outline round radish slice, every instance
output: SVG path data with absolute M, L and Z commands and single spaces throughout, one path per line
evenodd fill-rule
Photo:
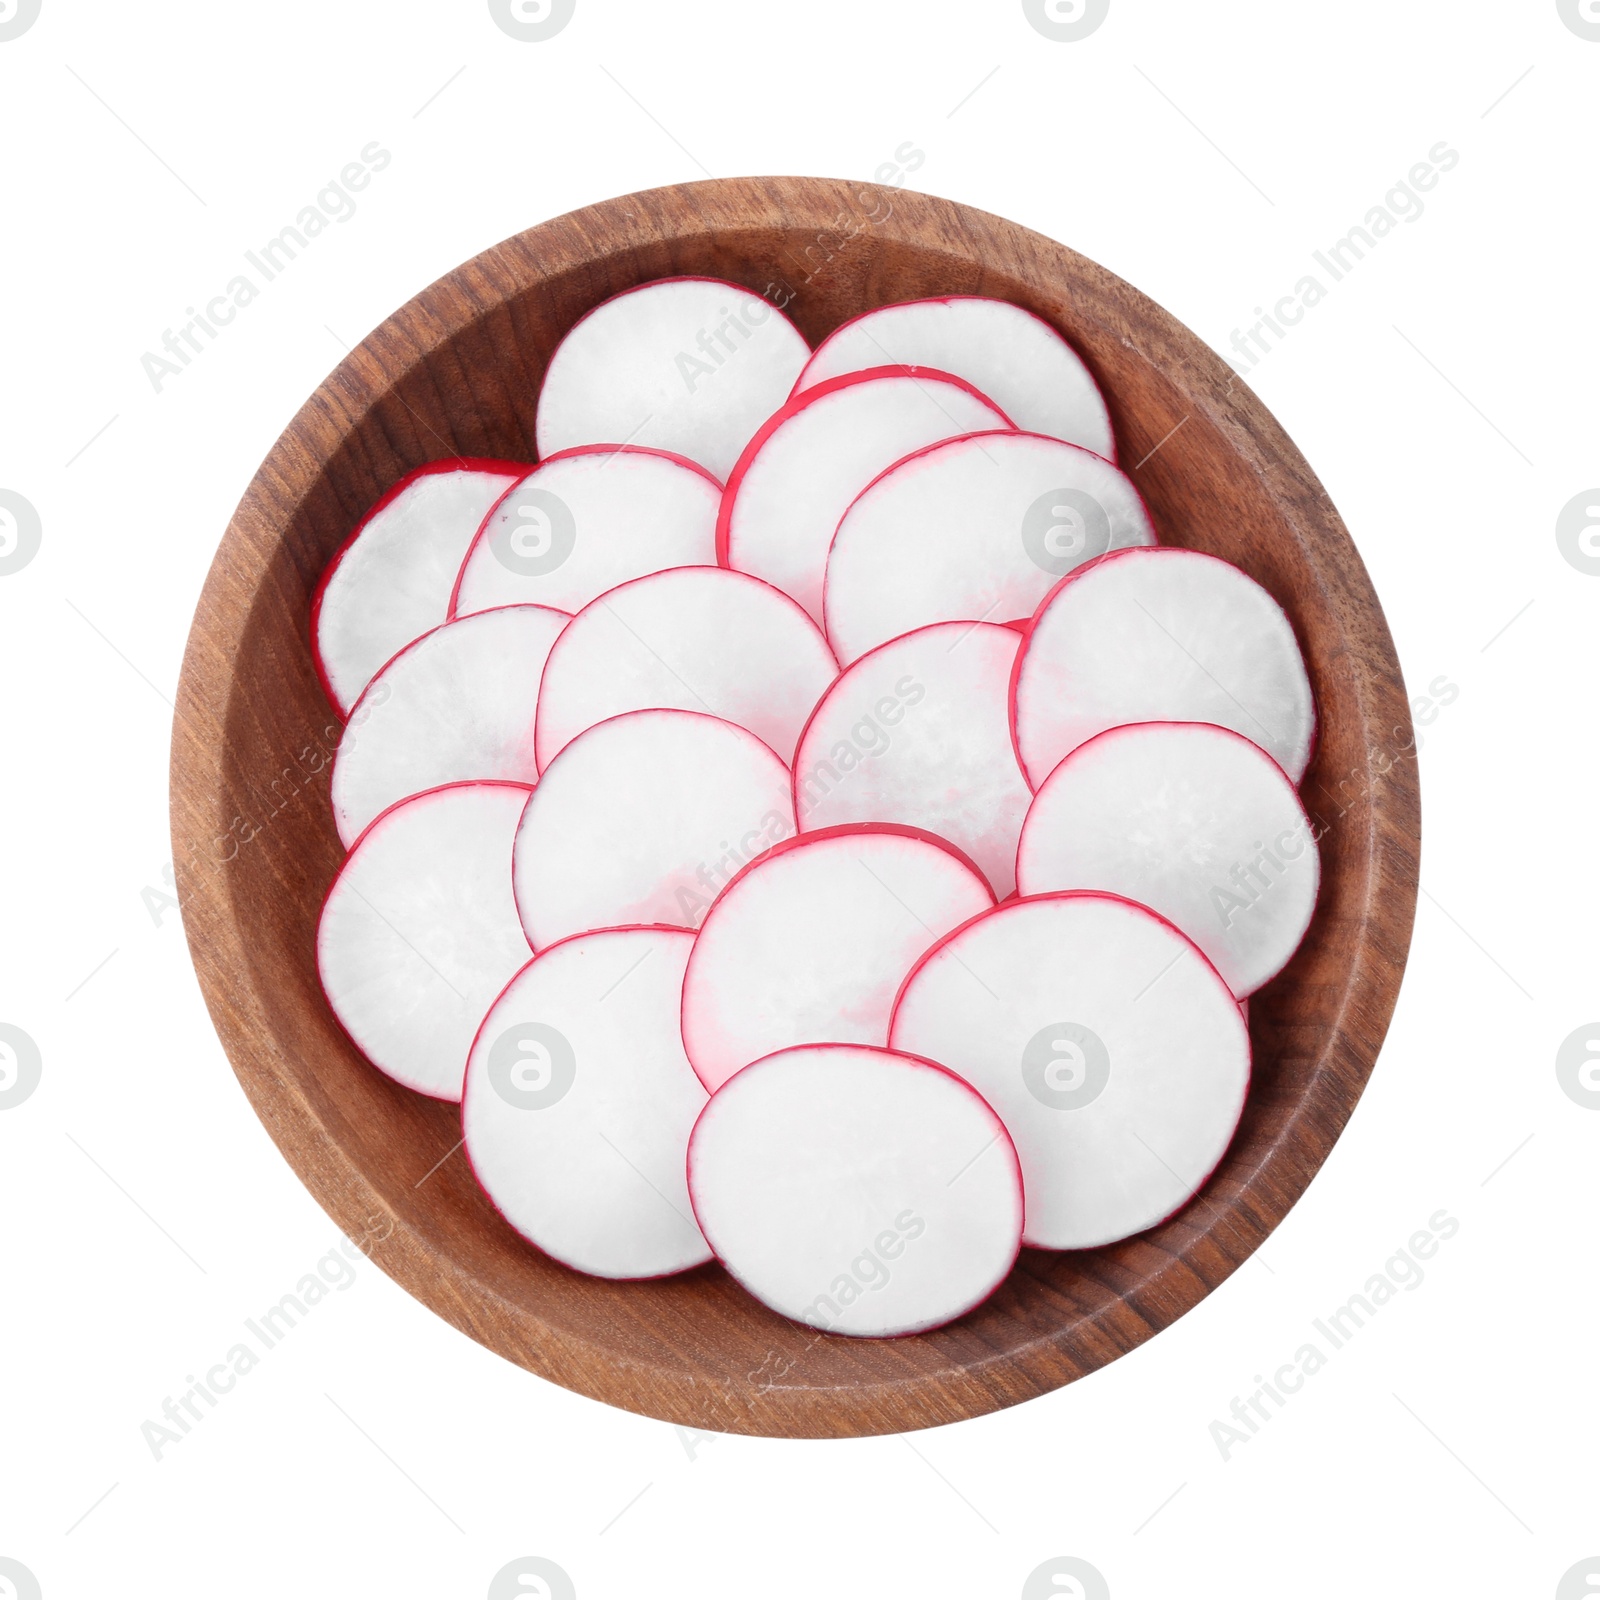
M 999 898 L 1013 889 L 1016 843 L 1031 796 L 1012 747 L 1006 712 L 1007 693 L 1021 637 L 1013 628 L 962 622 L 925 627 L 869 652 L 845 671 L 819 703 L 801 739 L 794 764 L 795 810 L 804 832 L 844 823 L 891 822 L 923 829 L 955 845 L 976 863 Z
M 477 1179 L 509 1224 L 543 1251 L 578 1271 L 610 1278 L 645 1278 L 681 1272 L 711 1258 L 689 1202 L 685 1172 L 686 1141 L 707 1097 L 684 1056 L 676 1022 L 681 981 L 694 935 L 672 929 L 624 928 L 581 935 L 546 949 L 516 975 L 485 1017 L 468 1061 L 463 1106 L 464 1147 Z
M 1011 303 L 982 297 L 958 296 L 884 306 L 845 323 L 817 347 L 796 384 L 797 394 L 838 375 L 888 363 L 921 364 L 963 377 L 1001 406 L 1018 426 L 1082 446 L 1110 460 L 1116 459 L 1110 416 L 1097 384 L 1078 354 L 1047 322 Z
M 1012 623 L 1029 617 L 1060 577 L 1109 549 L 1156 544 L 1156 535 L 1140 493 L 1119 470 L 1088 450 L 1035 434 L 990 431 L 942 441 L 901 460 L 868 486 L 846 511 L 833 540 L 826 571 L 824 610 L 829 639 L 846 665 L 879 644 L 924 625 L 949 620 Z
M 1063 756 L 1108 727 L 1147 721 L 1209 722 L 1237 731 L 1263 748 L 1298 784 L 1310 760 L 1316 715 L 1306 670 L 1288 617 L 1268 592 L 1233 565 L 1197 551 L 1159 548 L 1115 552 L 1070 574 L 1038 608 L 1018 663 L 1011 710 L 1018 754 L 1031 785 L 1038 787 Z
M 790 594 L 821 624 L 823 583 L 829 548 L 840 519 L 852 500 L 874 477 L 912 451 L 953 435 L 1011 426 L 1004 414 L 968 383 L 944 373 L 908 367 L 883 367 L 827 381 L 791 400 L 766 421 L 750 441 L 728 480 L 717 527 L 720 563 L 764 579 Z
M 1025 1244 L 1051 1250 L 1099 1246 L 1147 1230 L 1189 1202 L 1221 1159 L 1240 1117 L 1251 1069 L 1248 1035 L 1233 995 L 1198 949 L 1168 923 L 1144 908 L 1111 896 L 1078 893 L 1012 901 L 970 923 L 934 948 L 910 974 L 897 1001 L 891 1032 L 893 1049 L 934 1056 L 971 1083 L 997 1111 L 1017 1145 L 1026 1192 Z
M 409 1088 L 442 1099 L 459 1101 L 469 1046 L 488 1006 L 531 954 L 513 899 L 510 872 L 512 842 L 530 789 L 523 784 L 476 782 L 450 785 L 406 800 L 382 814 L 357 841 L 330 890 L 318 925 L 317 960 L 322 987 L 337 1018 L 370 1062 Z
M 752 433 L 785 399 L 810 352 L 804 339 L 780 309 L 746 288 L 716 279 L 685 277 L 658 280 L 618 294 L 593 309 L 568 332 L 550 359 L 538 400 L 536 434 L 540 458 L 573 446 L 623 440 L 675 451 L 724 478 Z
M 1022 1223 L 1022 1189 L 1013 1142 L 989 1105 L 958 1078 L 932 1062 L 853 1044 L 817 1044 L 780 1051 L 746 1067 L 717 1091 L 701 1114 L 689 1141 L 688 1180 L 696 1216 L 711 1247 L 733 1276 L 758 1299 L 783 1315 L 836 1334 L 881 1337 L 918 1333 L 950 1321 L 977 1305 L 1004 1279 L 1016 1259 Z
M 563 612 L 524 604 L 485 612 L 440 626 L 405 648 L 373 679 L 353 709 L 340 741 L 331 779 L 332 804 L 339 837 L 347 847 L 379 813 L 398 800 L 444 784 L 473 779 L 503 779 L 532 784 L 536 776 L 534 729 L 541 675 L 553 644 L 569 619 Z
M 1017 883 L 1022 895 L 1077 889 L 1106 891 L 1137 901 L 1171 921 L 1200 948 L 1239 998 L 1251 994 L 1284 967 L 1306 933 L 1318 894 L 1319 854 L 1312 826 L 1291 783 L 1274 761 L 1249 740 L 1211 724 L 1147 723 L 1115 728 L 1081 745 L 1054 770 L 1037 792 L 1024 822 L 1018 854 Z
M 936 939 L 993 904 L 993 896 L 977 870 L 943 842 L 910 829 L 873 825 L 806 834 L 777 847 L 742 870 L 715 901 L 700 930 L 683 987 L 682 1033 L 690 1061 L 708 1089 L 715 1090 L 747 1063 L 787 1046 L 817 1042 L 884 1044 L 897 988 L 914 962 Z
M 449 612 L 453 617 L 514 603 L 534 603 L 573 613 L 619 583 L 665 568 L 715 562 L 715 527 L 722 484 L 694 463 L 666 453 L 634 447 L 587 447 L 550 458 L 511 486 L 486 515 L 461 566 Z
M 580 734 L 550 763 L 529 802 L 516 838 L 513 866 L 515 892 L 529 940 L 540 949 L 576 933 L 624 925 L 657 924 L 680 928 L 696 926 L 720 887 L 742 864 L 795 833 L 788 769 L 772 750 L 748 731 L 715 717 L 677 710 L 642 710 L 612 718 Z
M 528 468 L 518 463 L 454 458 L 428 464 L 402 478 L 371 509 L 326 568 L 312 603 L 311 630 L 314 660 L 327 697 L 341 716 L 346 716 L 372 676 L 405 645 L 446 620 L 454 581 L 463 559 L 489 509 Z
M 744 726 L 789 761 L 806 718 L 837 673 L 837 664 L 823 636 L 800 607 L 780 591 L 756 579 L 718 567 L 684 567 L 643 577 L 602 595 L 580 612 L 550 655 L 538 706 L 537 753 L 541 769 L 578 734 L 611 716 L 638 709 L 674 708 L 704 712 Z

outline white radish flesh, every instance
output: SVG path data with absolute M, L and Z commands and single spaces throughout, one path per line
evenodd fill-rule
M 715 1090 L 751 1061 L 787 1046 L 816 1042 L 885 1043 L 895 994 L 913 963 L 937 938 L 994 904 L 987 885 L 973 867 L 940 841 L 907 829 L 871 825 L 804 835 L 779 846 L 741 871 L 716 900 L 700 928 L 683 987 L 683 1040 L 691 1062 L 708 1089 Z
M 1011 426 L 1005 415 L 969 383 L 928 369 L 889 367 L 830 380 L 794 398 L 766 422 L 750 442 L 728 480 L 717 530 L 720 563 L 764 579 L 791 595 L 821 625 L 824 574 L 832 538 L 849 503 L 875 476 L 914 450 L 952 435 Z
M 534 603 L 573 613 L 616 585 L 664 568 L 715 561 L 715 525 L 721 498 L 721 482 L 690 461 L 650 449 L 605 447 L 579 449 L 551 458 L 509 487 L 487 515 L 463 561 L 451 600 L 451 617 L 515 603 Z
M 795 833 L 788 768 L 771 749 L 741 727 L 703 714 L 672 710 L 643 710 L 612 718 L 580 734 L 546 767 L 517 833 L 513 865 L 516 898 L 530 942 L 540 949 L 573 934 L 622 925 L 660 924 L 679 928 L 696 926 L 720 887 L 743 863 Z
M 1302 940 L 1314 910 L 1319 880 L 1319 853 L 1313 829 L 1293 786 L 1272 758 L 1242 736 L 1209 724 L 1147 723 L 1112 729 L 1080 746 L 1052 772 L 1035 796 L 1024 824 L 1018 854 L 1017 886 L 1024 896 L 1072 889 L 1103 890 L 1140 902 L 1170 921 L 1197 944 L 1238 997 L 1248 996 L 1282 969 Z
M 578 614 L 550 655 L 538 707 L 537 756 L 542 768 L 579 733 L 611 716 L 638 709 L 673 708 L 704 712 L 748 728 L 788 762 L 805 720 L 837 672 L 837 664 L 821 632 L 796 602 L 766 583 L 719 567 L 697 566 L 664 571 L 627 583 L 597 598 Z
M 444 787 L 405 801 L 381 815 L 354 845 L 324 903 L 317 938 L 317 967 L 329 1005 L 354 1042 L 373 1064 L 407 1087 L 444 1100 L 459 1100 L 469 1047 L 488 1005 L 532 954 L 513 901 L 510 868 L 513 839 L 530 790 L 525 784 L 467 783 Z
M 479 1182 L 510 1225 L 542 1250 L 578 1271 L 614 1279 L 636 1279 L 680 1272 L 709 1260 L 710 1252 L 693 1218 L 685 1177 L 687 1139 L 707 1096 L 684 1056 L 677 1021 L 682 975 L 694 936 L 671 930 L 626 928 L 582 935 L 544 950 L 517 975 L 489 1011 L 471 1051 L 463 1100 L 465 1153 Z
M 1030 795 L 1012 745 L 1007 717 L 1007 693 L 1021 637 L 1015 630 L 990 624 L 947 623 L 921 629 L 869 652 L 845 671 L 819 704 L 801 740 L 795 763 L 795 804 L 803 831 L 850 823 L 891 822 L 923 829 L 955 845 L 975 862 L 1000 898 L 1013 889 L 1016 845 Z
M 1110 416 L 1098 385 L 1078 354 L 1048 323 L 1016 305 L 984 297 L 954 296 L 880 307 L 845 323 L 819 345 L 801 375 L 796 393 L 841 374 L 887 363 L 921 364 L 963 377 L 1001 406 L 1018 426 L 1080 445 L 1112 461 L 1116 455 Z
M 1170 924 L 1131 902 L 1097 894 L 1066 894 L 1009 902 L 959 930 L 930 953 L 909 976 L 895 1009 L 891 1047 L 936 1058 L 974 1085 L 1003 1119 L 1020 1155 L 1026 1195 L 1025 1244 L 1048 1249 L 1088 1249 L 1145 1231 L 1178 1210 L 1202 1187 L 1232 1139 L 1248 1088 L 1250 1053 L 1246 1028 L 1233 995 L 1197 948 Z
M 631 441 L 680 453 L 724 479 L 751 434 L 785 399 L 810 353 L 805 341 L 776 304 L 741 286 L 709 278 L 682 277 L 659 280 L 622 292 L 594 308 L 569 331 L 550 360 L 539 396 L 535 434 L 541 459 L 571 446 Z
M 828 636 L 844 665 L 893 637 L 932 623 L 953 620 L 1011 623 L 1027 619 L 1058 580 L 1073 568 L 1109 550 L 1156 544 L 1156 533 L 1139 492 L 1117 468 L 1085 449 L 1028 432 L 988 432 L 939 442 L 898 462 L 863 491 L 843 515 L 827 563 L 824 610 Z
M 311 627 L 314 660 L 325 691 L 340 716 L 346 716 L 373 675 L 404 646 L 447 619 L 453 585 L 463 559 L 489 509 L 528 468 L 515 462 L 449 460 L 428 464 L 402 479 L 371 509 L 327 567 L 313 601 Z
M 855 1045 L 812 1045 L 779 1052 L 745 1068 L 714 1095 L 695 1126 L 689 1145 L 689 1185 L 698 1221 L 710 1245 L 732 1274 L 756 1298 L 780 1314 L 835 1334 L 882 1337 L 921 1332 L 953 1320 L 981 1301 L 1006 1277 L 1017 1255 L 1023 1203 L 1016 1156 L 1007 1132 L 988 1105 L 964 1083 L 933 1063 Z
M 1315 730 L 1315 712 L 1310 686 L 1292 626 L 1273 596 L 1236 567 L 1201 552 L 1163 547 L 1113 553 L 1068 575 L 1036 612 L 1018 665 L 1012 711 L 1018 753 L 1031 785 L 1039 786 L 1062 758 L 1094 735 L 1127 723 L 1169 720 L 1212 723 L 1235 730 L 1262 747 L 1298 784 L 1309 762 Z
M 534 736 L 540 681 L 550 649 L 570 619 L 563 613 L 536 605 L 498 608 L 440 626 L 405 648 L 376 675 L 356 704 L 342 734 L 332 773 L 331 792 L 336 827 L 346 848 L 379 813 L 398 800 L 444 784 L 474 779 L 501 779 L 532 784 L 537 775 Z

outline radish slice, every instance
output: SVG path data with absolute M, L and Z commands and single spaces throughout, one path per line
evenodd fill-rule
M 674 708 L 704 712 L 744 726 L 789 761 L 805 720 L 838 671 L 831 648 L 804 611 L 780 591 L 756 579 L 718 567 L 684 567 L 643 577 L 603 594 L 580 612 L 551 654 L 539 700 L 536 750 L 541 768 L 578 734 L 611 716 L 638 709 Z
M 910 974 L 897 1002 L 890 1036 L 893 1049 L 934 1056 L 971 1083 L 999 1113 L 1017 1146 L 1027 1195 L 1024 1244 L 1046 1249 L 1078 1249 L 1106 1244 L 1148 1229 L 1177 1211 L 1201 1188 L 1233 1137 L 1249 1082 L 1249 1038 L 1233 996 L 1204 956 L 1177 929 L 1144 908 L 1108 895 L 1076 893 L 1017 900 L 971 922 L 934 948 Z
M 701 1229 L 731 1274 L 760 1301 L 781 1314 L 836 1334 L 881 1337 L 922 1332 L 950 1321 L 978 1304 L 1005 1278 L 1016 1258 L 1022 1223 L 1022 1187 L 1012 1139 L 988 1105 L 963 1082 L 932 1062 L 853 1044 L 818 1044 L 783 1050 L 746 1067 L 711 1097 L 689 1141 L 688 1184 Z
M 1017 426 L 1078 444 L 1112 461 L 1116 456 L 1111 421 L 1098 385 L 1077 353 L 1046 321 L 1011 303 L 982 297 L 957 296 L 884 306 L 848 321 L 826 338 L 810 358 L 796 386 L 796 394 L 841 374 L 890 363 L 920 364 L 963 377 L 1005 409 Z
M 578 449 L 549 459 L 517 481 L 487 513 L 461 566 L 449 613 L 454 617 L 513 603 L 534 603 L 573 613 L 618 584 L 664 568 L 715 561 L 715 526 L 722 484 L 691 461 L 657 451 L 606 446 Z
M 1159 548 L 1115 552 L 1068 575 L 1039 607 L 1018 663 L 1011 707 L 1018 754 L 1031 785 L 1038 787 L 1062 758 L 1094 735 L 1126 723 L 1157 721 L 1209 722 L 1232 729 L 1261 746 L 1298 784 L 1309 762 L 1315 730 L 1314 702 L 1294 631 L 1282 609 L 1267 591 L 1231 564 L 1194 550 Z
M 711 1253 L 693 1218 L 685 1177 L 686 1141 L 707 1097 L 684 1056 L 677 1023 L 679 992 L 693 936 L 685 931 L 623 927 L 579 936 L 546 949 L 516 975 L 485 1017 L 468 1061 L 463 1106 L 464 1144 L 474 1175 L 509 1223 L 539 1248 L 575 1270 L 607 1278 L 636 1279 L 680 1272 L 709 1260 Z
M 677 710 L 643 710 L 612 718 L 579 735 L 551 762 L 529 802 L 516 837 L 513 870 L 516 897 L 529 940 L 540 950 L 572 934 L 622 925 L 659 924 L 680 928 L 696 926 L 723 882 L 745 862 L 795 833 L 788 769 L 772 750 L 748 731 L 714 717 Z
M 428 464 L 403 477 L 373 506 L 325 570 L 312 603 L 311 630 L 314 661 L 325 692 L 340 716 L 345 717 L 373 675 L 404 646 L 447 619 L 452 587 L 463 558 L 485 515 L 506 489 L 528 470 L 524 464 L 491 460 L 453 459 Z
M 810 352 L 805 340 L 782 312 L 760 295 L 735 284 L 709 278 L 683 277 L 658 280 L 620 293 L 593 309 L 568 332 L 550 359 L 538 400 L 536 434 L 541 459 L 569 447 L 621 440 L 675 451 L 724 478 L 753 431 L 785 399 Z
M 973 866 L 943 842 L 910 829 L 873 825 L 800 835 L 743 868 L 717 898 L 701 927 L 683 986 L 682 1033 L 689 1059 L 707 1088 L 714 1091 L 748 1062 L 789 1046 L 819 1041 L 881 1045 L 886 1041 L 893 1000 L 908 969 L 935 940 L 994 903 L 987 886 Z
M 438 1098 L 459 1101 L 469 1046 L 487 1007 L 531 954 L 513 900 L 509 868 L 513 838 L 530 790 L 523 784 L 477 782 L 449 785 L 406 800 L 382 814 L 357 841 L 328 894 L 318 928 L 317 959 L 322 986 L 335 1015 L 358 1047 L 374 1065 L 407 1087 Z
M 990 432 L 941 441 L 898 462 L 864 490 L 846 512 L 833 539 L 826 572 L 824 607 L 828 636 L 845 665 L 891 638 L 932 623 L 951 620 L 1009 623 L 1029 617 L 1061 576 L 1110 549 L 1156 544 L 1156 535 L 1140 493 L 1118 469 L 1085 449 L 1035 434 Z
M 402 798 L 452 782 L 476 779 L 502 779 L 532 784 L 536 776 L 534 726 L 541 676 L 552 646 L 569 619 L 563 612 L 525 604 L 488 611 L 436 628 L 405 648 L 377 674 L 354 707 L 339 743 L 331 780 L 331 796 L 338 833 L 346 848 L 381 811 Z
M 751 439 L 728 480 L 717 527 L 720 564 L 766 579 L 796 599 L 821 625 L 823 583 L 829 548 L 841 516 L 861 489 L 906 454 L 951 435 L 1011 426 L 1004 414 L 966 381 L 924 368 L 882 367 L 830 380 L 787 402 Z
M 1006 712 L 1007 693 L 1021 639 L 1010 627 L 962 622 L 925 627 L 870 652 L 845 671 L 819 703 L 801 740 L 795 759 L 795 808 L 804 832 L 844 823 L 889 822 L 921 828 L 955 845 L 976 863 L 1000 899 L 1013 889 L 1016 845 L 1031 796 L 1012 747 Z
M 1209 724 L 1147 723 L 1115 728 L 1082 744 L 1053 771 L 1034 797 L 1022 830 L 1017 867 L 1018 888 L 1024 896 L 1071 889 L 1102 890 L 1132 899 L 1165 917 L 1197 944 L 1239 998 L 1249 995 L 1282 970 L 1303 938 L 1314 910 L 1319 880 L 1319 854 L 1313 829 L 1293 786 L 1271 757 L 1238 734 Z

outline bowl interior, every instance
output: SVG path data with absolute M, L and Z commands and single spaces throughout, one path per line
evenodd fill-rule
M 1383 617 L 1348 535 L 1304 462 L 1262 406 L 1195 337 L 1125 284 L 1067 249 L 980 212 L 867 184 L 794 179 L 718 181 L 624 197 L 528 231 L 468 263 L 389 318 L 316 392 L 265 461 L 227 531 L 194 621 L 173 736 L 173 827 L 185 921 L 203 990 L 238 1076 L 287 1157 L 343 1229 L 423 1302 L 499 1353 L 570 1388 L 665 1419 L 715 1429 L 790 1435 L 860 1434 L 929 1425 L 1013 1404 L 1094 1370 L 1174 1320 L 1245 1260 L 1305 1188 L 1355 1104 L 1386 1027 L 1410 935 L 1418 829 L 1414 753 L 1403 687 Z M 1311 932 L 1290 967 L 1251 1003 L 1254 1079 L 1239 1134 L 1201 1196 L 1173 1221 L 1112 1248 L 1065 1255 L 1028 1251 L 993 1299 L 946 1329 L 885 1343 L 832 1338 L 770 1315 L 713 1266 L 673 1279 L 617 1285 L 559 1267 L 516 1236 L 474 1184 L 460 1150 L 457 1108 L 407 1092 L 364 1063 L 337 1025 L 317 985 L 313 941 L 322 898 L 342 859 L 328 804 L 328 770 L 341 728 L 314 675 L 307 638 L 310 598 L 325 563 L 373 500 L 412 467 L 453 454 L 533 460 L 535 400 L 546 361 L 571 323 L 610 293 L 677 272 L 725 277 L 780 300 L 811 343 L 873 305 L 951 292 L 994 295 L 1027 307 L 1063 330 L 1091 365 L 1110 400 L 1123 465 L 1146 496 L 1164 541 L 1208 550 L 1242 566 L 1284 603 L 1305 649 L 1322 720 L 1318 750 L 1303 793 L 1324 834 L 1322 895 Z

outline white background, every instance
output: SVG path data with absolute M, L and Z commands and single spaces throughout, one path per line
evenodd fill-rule
M 1016 1596 L 1039 1564 L 1066 1554 L 1094 1563 L 1115 1596 L 1555 1595 L 1563 1572 L 1600 1551 L 1593 1459 L 1597 1113 L 1562 1093 L 1553 1067 L 1559 1043 L 1595 1015 L 1595 613 L 1600 581 L 1561 558 L 1556 515 L 1600 475 L 1596 427 L 1596 44 L 1565 27 L 1554 2 L 1287 6 L 1279 0 L 1120 0 L 1088 40 L 1052 43 L 1005 3 L 751 5 L 592 0 L 548 43 L 515 43 L 478 4 L 44 4 L 36 25 L 1 48 L 0 487 L 27 496 L 43 520 L 38 558 L 0 581 L 5 750 L 0 1019 L 29 1033 L 44 1057 L 38 1092 L 0 1117 L 0 1554 L 26 1564 L 46 1596 L 482 1596 L 503 1564 L 530 1553 L 560 1563 L 580 1596 Z M 139 1427 L 325 1255 L 337 1235 L 258 1125 L 212 1033 L 165 890 L 169 708 L 194 600 L 230 511 L 279 431 L 344 350 L 435 277 L 505 236 L 601 197 L 714 174 L 870 176 L 907 141 L 926 156 L 910 184 L 1013 218 L 1105 263 L 1221 349 L 1442 139 L 1461 162 L 1251 375 L 1350 523 L 1390 619 L 1413 696 L 1441 676 L 1459 691 L 1423 730 L 1424 892 L 1399 1010 L 1370 1087 L 1325 1168 L 1258 1257 L 1172 1329 L 1089 1379 L 1004 1414 L 910 1437 L 810 1443 L 689 1435 L 549 1386 L 477 1347 L 365 1263 L 184 1440 L 154 1461 Z M 394 154 L 349 221 L 332 227 L 158 395 L 139 362 L 373 139 Z M 1442 1207 L 1461 1227 L 1404 1292 L 1226 1462 L 1208 1429 Z

